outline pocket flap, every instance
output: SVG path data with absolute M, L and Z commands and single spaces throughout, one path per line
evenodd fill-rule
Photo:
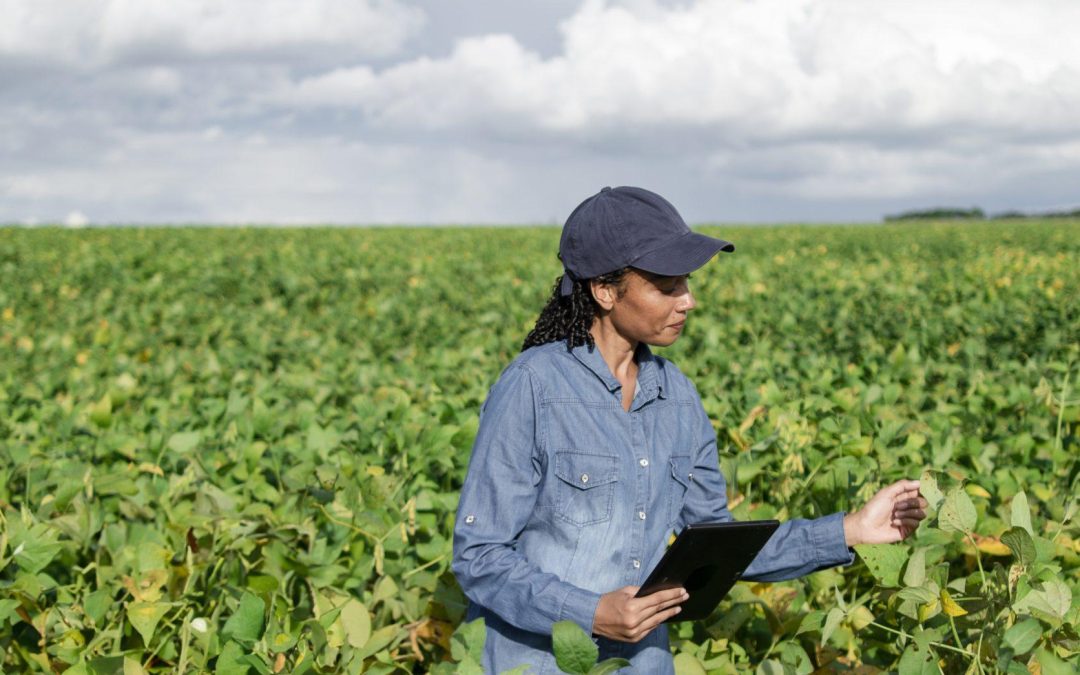
M 587 454 L 571 452 L 557 452 L 555 456 L 555 475 L 570 486 L 585 490 L 617 481 L 616 456 Z
M 689 455 L 677 455 L 670 458 L 671 471 L 673 479 L 680 483 L 685 487 L 689 488 L 692 480 L 692 464 Z

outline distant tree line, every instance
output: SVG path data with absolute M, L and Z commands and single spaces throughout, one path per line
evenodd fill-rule
M 1080 218 L 1080 208 L 1042 212 L 1026 212 L 1015 210 L 1001 212 L 988 215 L 980 207 L 964 208 L 940 207 L 907 211 L 895 214 L 888 214 L 883 217 L 886 222 L 918 220 L 968 219 L 983 220 L 1039 218 L 1037 219 L 1056 218 Z

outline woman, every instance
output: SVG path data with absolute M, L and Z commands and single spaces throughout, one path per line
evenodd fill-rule
M 528 664 L 539 674 L 558 672 L 551 650 L 551 625 L 568 618 L 599 639 L 600 658 L 627 657 L 638 673 L 673 673 L 665 620 L 676 615 L 687 594 L 680 588 L 635 598 L 636 590 L 662 555 L 670 534 L 690 523 L 730 521 L 724 478 L 719 470 L 715 434 L 693 385 L 672 363 L 651 353 L 650 348 L 675 343 L 696 303 L 688 284 L 689 274 L 721 251 L 733 251 L 731 243 L 691 232 L 672 205 L 658 195 L 637 187 L 605 188 L 576 207 L 563 229 L 559 252 L 565 271 L 516 360 L 501 374 L 484 404 L 455 523 L 453 570 L 470 602 L 468 620 L 483 616 L 488 627 L 484 667 L 490 673 Z M 916 481 L 902 480 L 881 490 L 857 512 L 783 523 L 743 576 L 770 582 L 853 562 L 852 545 L 901 541 L 926 517 Z

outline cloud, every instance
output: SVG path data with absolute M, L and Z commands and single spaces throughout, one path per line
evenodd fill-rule
M 1080 126 L 1075 111 L 1080 103 L 1080 44 L 1071 38 L 1072 27 L 1080 24 L 1080 6 L 1067 2 L 1022 3 L 1002 2 L 946 3 L 924 0 L 898 4 L 849 2 L 842 0 L 767 0 L 738 3 L 702 2 L 670 8 L 643 1 L 624 6 L 590 1 L 562 25 L 564 52 L 544 60 L 507 34 L 463 38 L 445 59 L 420 58 L 376 72 L 367 67 L 343 68 L 299 81 L 281 98 L 297 105 L 355 107 L 370 124 L 393 128 L 445 131 L 481 127 L 522 137 L 540 134 L 579 142 L 638 139 L 655 131 L 688 129 L 693 144 L 736 145 L 745 143 L 874 136 L 942 139 L 963 126 L 962 133 L 1020 132 L 1034 136 L 1075 133 Z
M 93 214 L 94 223 L 189 222 L 302 224 L 395 222 L 399 223 L 495 221 L 513 192 L 499 176 L 510 176 L 506 162 L 465 148 L 444 148 L 435 153 L 422 148 L 384 143 L 372 144 L 335 137 L 274 138 L 260 132 L 230 133 L 216 126 L 200 130 L 141 132 L 129 129 L 106 153 L 88 153 L 62 166 L 50 165 L 28 168 L 13 177 L 0 177 L 0 220 L 25 220 L 28 213 L 51 222 L 80 223 L 82 212 Z
M 164 0 L 0 0 L 0 82 L 6 98 L 0 117 L 0 219 L 62 219 L 70 211 L 93 213 L 94 221 L 355 222 L 496 222 L 561 220 L 579 199 L 606 184 L 644 184 L 670 197 L 689 219 L 862 218 L 926 203 L 978 203 L 991 209 L 1070 203 L 1080 171 L 1080 47 L 1071 33 L 1080 22 L 1080 5 L 1071 0 L 871 3 L 842 0 L 766 0 L 731 2 L 637 0 L 560 4 L 559 44 L 523 33 L 523 24 L 485 22 L 483 31 L 468 33 L 468 5 L 462 2 L 453 40 L 405 0 L 256 0 L 168 2 Z
M 423 24 L 424 13 L 397 0 L 180 0 L 0 0 L 0 57 L 89 68 L 120 62 L 181 62 L 200 59 L 271 59 L 309 60 L 387 56 L 398 52 Z

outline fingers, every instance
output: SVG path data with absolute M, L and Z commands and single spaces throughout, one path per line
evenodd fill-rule
M 627 600 L 619 629 L 615 638 L 623 641 L 636 642 L 643 638 L 661 623 L 677 614 L 681 609 L 680 605 L 689 598 L 689 594 L 682 588 L 676 588 L 656 592 L 642 598 L 632 598 Z M 630 587 L 622 589 L 628 591 Z
M 681 606 L 674 606 L 658 612 L 644 622 L 634 631 L 628 637 L 628 641 L 637 643 L 663 622 L 677 615 L 681 610 Z
M 907 493 L 915 493 L 917 496 L 920 483 L 916 480 L 901 479 L 888 486 L 882 490 L 883 493 L 894 500 L 903 496 Z
M 898 518 L 892 520 L 891 524 L 893 527 L 897 527 L 909 529 L 913 531 L 918 528 L 918 527 L 922 519 L 914 518 Z
M 689 598 L 689 594 L 684 591 L 683 594 L 657 605 L 653 609 L 657 612 L 661 612 L 675 606 L 679 606 Z
M 656 608 L 662 605 L 665 607 L 670 605 L 672 602 L 677 603 L 683 602 L 688 596 L 687 592 L 682 587 L 678 587 L 653 593 L 642 598 L 638 598 L 631 602 L 630 610 L 637 611 L 640 609 Z
M 925 509 L 929 507 L 925 499 L 920 498 L 901 500 L 895 504 L 892 513 L 892 518 L 894 522 L 900 519 L 909 519 L 920 520 L 926 518 L 926 513 Z

